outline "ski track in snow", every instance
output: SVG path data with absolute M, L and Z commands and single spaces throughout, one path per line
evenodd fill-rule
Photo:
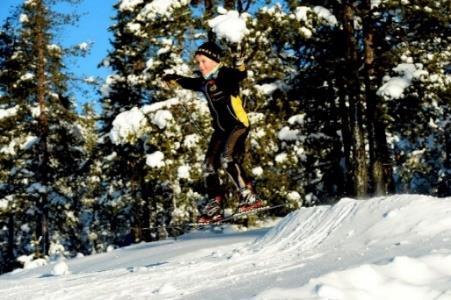
M 68 261 L 69 269 L 73 274 L 61 276 L 49 276 L 51 266 L 0 276 L 0 295 L 6 295 L 6 299 L 183 299 L 274 299 L 280 289 L 289 291 L 304 286 L 308 287 L 313 278 L 320 278 L 331 272 L 350 269 L 347 274 L 353 275 L 352 268 L 369 264 L 389 264 L 400 256 L 421 257 L 437 252 L 451 255 L 451 198 L 441 199 L 423 196 L 401 196 L 394 196 L 363 201 L 343 199 L 335 205 L 301 209 L 290 214 L 271 229 L 262 229 L 245 233 L 228 232 L 222 233 L 195 232 L 187 235 L 178 240 L 136 245 L 104 254 Z M 328 285 L 319 284 L 311 289 L 319 296 L 311 299 L 322 299 L 319 294 L 336 292 Z M 286 295 L 287 299 L 295 295 L 295 291 Z

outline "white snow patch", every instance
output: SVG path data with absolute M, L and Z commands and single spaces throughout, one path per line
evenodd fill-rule
M 336 18 L 327 8 L 320 6 L 315 6 L 313 9 L 314 12 L 321 18 L 322 18 L 328 22 L 328 24 L 333 25 L 335 26 L 338 23 Z
M 192 148 L 196 146 L 199 142 L 201 139 L 201 137 L 197 134 L 192 134 L 185 136 L 184 141 L 183 143 L 184 147 L 188 148 Z
M 292 289 L 269 289 L 259 294 L 255 299 L 295 299 L 326 299 L 335 299 L 339 300 L 354 299 L 377 299 L 396 300 L 402 298 L 415 300 L 432 299 L 451 299 L 451 292 L 444 283 L 451 279 L 451 255 L 433 254 L 416 258 L 412 257 L 400 256 L 393 258 L 390 263 L 381 265 L 371 264 L 365 264 L 340 271 L 336 271 L 311 280 L 303 287 Z
M 307 22 L 308 20 L 308 13 L 312 11 L 311 8 L 304 6 L 298 6 L 300 7 L 296 7 L 295 14 L 295 16 L 298 21 L 302 21 Z
M 90 44 L 87 42 L 83 42 L 79 44 L 78 47 L 80 50 L 85 51 L 89 51 L 90 47 Z
M 161 295 L 165 295 L 176 292 L 177 290 L 177 289 L 173 284 L 169 283 L 165 284 L 164 284 L 158 288 L 158 289 L 153 292 L 153 294 Z
M 34 255 L 23 255 L 19 257 L 18 256 L 17 261 L 23 264 L 23 269 L 27 270 L 32 269 L 33 269 L 47 265 L 47 261 L 44 259 L 34 259 Z
M 288 123 L 291 125 L 297 124 L 304 125 L 305 121 L 305 113 L 301 114 L 299 114 L 291 116 L 288 120 Z
M 160 17 L 170 18 L 175 9 L 188 5 L 190 2 L 190 0 L 155 0 L 147 4 L 146 4 L 139 14 L 137 19 L 140 21 L 154 19 Z
M 299 193 L 295 191 L 291 191 L 291 192 L 287 194 L 287 199 L 292 201 L 296 201 L 299 202 L 301 199 L 301 195 Z
M 21 82 L 22 81 L 25 81 L 34 79 L 35 75 L 32 73 L 28 72 L 26 73 L 20 77 Z
M 378 89 L 377 94 L 384 97 L 388 99 L 399 99 L 404 95 L 404 91 L 411 85 L 414 79 L 420 79 L 428 74 L 427 70 L 423 70 L 423 64 L 403 63 L 392 69 L 401 76 L 392 77 L 386 76 L 384 84 Z
M 274 160 L 278 163 L 284 163 L 288 158 L 287 152 L 286 154 L 285 152 L 283 153 L 277 154 Z
M 40 138 L 36 136 L 27 136 L 25 140 L 20 147 L 23 150 L 28 150 L 30 149 L 40 141 Z
M 312 37 L 313 33 L 309 28 L 303 26 L 299 28 L 299 32 L 304 38 L 308 39 Z
M 288 126 L 284 126 L 279 132 L 278 135 L 278 139 L 280 140 L 291 141 L 299 140 L 300 130 L 296 129 L 291 130 Z
M 115 144 L 123 144 L 127 142 L 131 136 L 139 137 L 144 131 L 147 124 L 147 120 L 144 114 L 136 107 L 128 111 L 123 112 L 118 115 L 113 122 L 113 127 L 110 133 L 110 137 L 111 141 Z
M 158 110 L 152 118 L 152 123 L 156 125 L 161 129 L 163 129 L 167 127 L 169 121 L 173 120 L 173 116 L 171 112 L 168 110 Z
M 152 112 L 156 112 L 157 111 L 165 108 L 169 108 L 172 106 L 180 104 L 180 100 L 177 98 L 172 98 L 165 101 L 158 102 L 148 105 L 143 106 L 141 109 L 144 114 L 148 114 Z
M 140 32 L 141 30 L 141 26 L 142 28 L 141 24 L 133 22 L 129 22 L 131 23 L 128 23 L 126 27 L 128 31 L 132 32 L 136 34 Z
M 67 275 L 70 274 L 69 268 L 67 264 L 64 260 L 61 260 L 61 261 L 55 264 L 52 270 L 51 274 L 55 276 Z
M 160 168 L 164 166 L 165 165 L 164 158 L 164 153 L 160 151 L 157 151 L 153 153 L 146 156 L 146 163 L 149 167 L 154 168 Z
M 261 93 L 265 95 L 272 95 L 276 90 L 286 91 L 288 87 L 287 86 L 282 80 L 280 80 L 273 82 L 259 85 L 255 85 L 255 88 Z
M 259 166 L 260 167 L 255 167 L 252 169 L 252 173 L 253 175 L 258 177 L 262 176 L 264 171 L 263 172 L 263 168 Z
M 218 16 L 208 21 L 208 24 L 212 29 L 218 36 L 219 38 L 223 38 L 227 40 L 232 43 L 240 43 L 245 36 L 249 33 L 249 31 L 246 26 L 246 20 L 249 16 L 246 14 L 239 14 L 238 11 L 232 10 L 228 11 L 223 8 L 218 9 L 218 11 L 221 15 Z
M 190 171 L 191 167 L 187 165 L 181 165 L 183 166 L 179 166 L 177 170 L 178 178 L 183 179 L 189 179 L 190 177 Z
M 19 21 L 22 23 L 28 23 L 29 21 L 28 15 L 25 14 L 21 14 L 19 18 Z
M 16 116 L 19 110 L 19 105 L 16 105 L 16 106 L 6 109 L 0 109 L 0 121 L 1 121 L 6 118 L 10 118 L 11 117 Z
M 4 198 L 0 199 L 0 210 L 5 210 L 7 209 L 10 202 L 12 203 L 13 199 L 14 201 L 13 195 L 10 195 L 6 196 Z
M 143 0 L 122 0 L 120 5 L 119 6 L 119 10 L 122 11 L 132 11 L 134 10 L 136 6 L 141 5 L 139 4 L 143 3 Z

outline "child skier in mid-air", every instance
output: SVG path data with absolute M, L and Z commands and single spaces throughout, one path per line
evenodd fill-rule
M 215 43 L 206 42 L 197 49 L 194 56 L 202 77 L 193 78 L 172 74 L 164 75 L 163 80 L 168 82 L 175 83 L 186 89 L 203 92 L 207 99 L 211 115 L 213 120 L 212 124 L 214 131 L 211 137 L 203 166 L 206 187 L 209 200 L 205 206 L 200 209 L 199 223 L 211 223 L 221 221 L 224 217 L 222 208 L 225 196 L 220 184 L 218 169 L 222 166 L 228 174 L 239 191 L 240 199 L 238 211 L 243 212 L 260 208 L 265 204 L 257 196 L 251 181 L 246 175 L 241 165 L 245 150 L 245 141 L 248 135 L 250 128 L 248 117 L 242 105 L 239 83 L 248 76 L 243 61 L 238 61 L 236 69 L 223 66 L 221 59 L 222 50 Z

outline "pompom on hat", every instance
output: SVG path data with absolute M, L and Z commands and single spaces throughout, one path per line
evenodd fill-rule
M 203 44 L 196 50 L 195 55 L 203 55 L 219 63 L 221 59 L 222 54 L 222 50 L 219 46 L 212 42 L 207 42 Z

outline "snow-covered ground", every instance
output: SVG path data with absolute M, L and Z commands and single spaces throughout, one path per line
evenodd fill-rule
M 343 199 L 334 206 L 323 206 L 301 209 L 290 214 L 271 227 L 240 232 L 231 227 L 222 232 L 193 232 L 178 239 L 140 244 L 97 255 L 52 263 L 41 267 L 16 272 L 0 276 L 0 298 L 5 299 L 229 299 L 382 299 L 422 299 L 451 299 L 451 198 L 438 198 L 414 195 L 399 195 L 362 201 Z

